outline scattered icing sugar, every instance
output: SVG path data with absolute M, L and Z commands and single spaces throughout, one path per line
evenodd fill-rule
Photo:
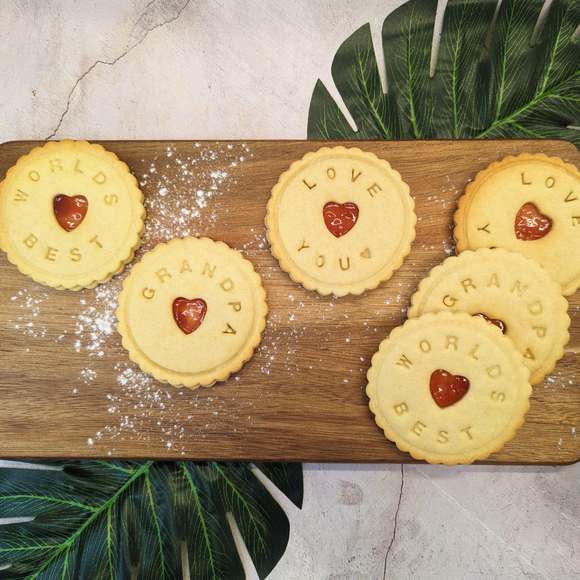
M 87 438 L 87 445 L 94 448 L 101 443 L 112 457 L 116 452 L 116 443 L 134 440 L 160 442 L 171 455 L 191 449 L 191 441 L 207 437 L 207 429 L 231 421 L 231 393 L 197 390 L 193 396 L 190 391 L 162 385 L 131 362 L 122 347 L 116 324 L 117 297 L 131 268 L 130 264 L 121 275 L 95 289 L 77 293 L 78 305 L 71 313 L 70 326 L 49 337 L 50 328 L 42 322 L 43 309 L 58 293 L 53 291 L 21 290 L 10 297 L 10 324 L 28 338 L 51 338 L 72 349 L 81 362 L 76 383 L 71 386 L 71 396 L 81 396 L 113 372 L 114 379 L 105 392 L 106 424 Z M 360 315 L 356 306 L 349 307 L 347 300 L 308 293 L 308 300 L 302 288 L 276 298 L 285 302 L 270 308 L 262 341 L 256 350 L 260 372 L 266 376 L 283 370 L 288 376 L 314 369 L 326 360 L 328 353 L 354 361 L 346 378 L 339 379 L 350 388 L 365 389 L 365 375 L 370 359 L 359 355 L 357 342 L 365 335 L 378 344 L 386 330 L 404 322 L 411 295 L 423 276 L 418 269 L 400 278 L 392 278 L 385 298 L 369 316 L 359 321 L 361 331 L 337 340 L 336 331 Z M 143 166 L 147 169 L 136 175 L 141 186 L 149 192 L 144 201 L 147 211 L 146 228 L 135 261 L 157 244 L 177 237 L 207 235 L 223 216 L 222 196 L 236 191 L 237 182 L 236 173 L 252 153 L 245 144 L 226 145 L 197 143 L 186 155 L 171 146 Z M 252 227 L 249 239 L 238 249 L 251 259 L 252 253 L 269 247 L 263 228 L 256 232 Z M 553 373 L 543 384 L 544 389 L 556 390 L 571 385 L 579 385 L 576 375 Z M 422 249 L 436 250 L 437 255 L 454 253 L 454 244 L 450 227 L 449 235 L 435 245 L 422 244 Z M 427 199 L 431 212 L 450 212 L 447 202 L 436 195 Z M 245 402 L 238 415 L 251 422 L 254 403 Z M 261 268 L 263 280 L 279 275 L 278 265 Z M 211 420 L 193 423 L 194 411 L 201 408 Z M 304 340 L 314 336 L 319 348 L 303 349 Z M 218 161 L 219 169 L 214 162 L 211 170 L 202 169 L 207 160 Z M 431 267 L 441 263 L 440 258 L 434 255 Z M 571 436 L 577 438 L 576 428 L 572 427 Z M 241 377 L 234 375 L 228 380 L 239 381 Z M 580 306 L 572 313 L 580 316 Z M 118 353 L 123 353 L 120 363 Z
M 43 338 L 48 334 L 48 326 L 40 323 L 38 317 L 42 310 L 43 303 L 49 300 L 50 296 L 49 292 L 33 292 L 27 289 L 24 289 L 17 292 L 17 294 L 10 297 L 10 299 L 18 309 L 16 314 L 8 318 L 8 323 L 13 325 L 14 329 L 21 331 L 29 337 L 36 338 L 40 337 Z
M 230 169 L 241 165 L 246 158 L 253 157 L 250 148 L 243 143 L 225 146 L 221 144 L 203 145 L 197 142 L 192 151 L 185 156 L 181 150 L 178 155 L 173 146 L 167 146 L 166 155 L 160 154 L 153 159 L 146 172 L 136 176 L 141 187 L 155 194 L 145 196 L 144 203 L 147 212 L 146 227 L 135 261 L 146 251 L 158 244 L 180 237 L 205 235 L 218 221 L 220 214 L 220 196 L 236 187 L 237 181 L 231 174 Z M 214 408 L 213 415 L 219 415 L 220 406 L 213 397 L 188 399 L 183 395 L 190 391 L 162 385 L 128 359 L 115 365 L 116 383 L 107 396 L 107 409 L 111 419 L 103 429 L 90 439 L 90 445 L 103 441 L 110 445 L 113 441 L 151 440 L 151 421 L 155 419 L 163 443 L 172 452 L 190 437 L 206 436 L 203 431 L 208 425 L 192 427 L 190 414 L 185 415 L 177 410 L 177 403 L 187 399 L 192 406 L 207 405 Z M 121 349 L 121 338 L 116 331 L 116 317 L 117 297 L 122 285 L 122 281 L 129 273 L 132 266 L 128 266 L 122 275 L 96 289 L 96 304 L 86 306 L 76 318 L 76 351 L 88 353 L 89 366 L 80 372 L 79 377 L 86 385 L 98 379 L 96 365 L 91 366 L 91 357 L 101 359 L 110 349 Z M 212 170 L 204 170 L 204 161 L 219 162 L 220 168 L 216 169 L 216 163 L 211 163 Z M 267 242 L 262 231 L 257 246 L 262 247 Z M 157 433 L 154 440 L 160 441 Z M 116 451 L 112 448 L 109 455 Z
M 220 206 L 220 197 L 225 193 L 230 192 L 237 186 L 237 179 L 233 177 L 231 169 L 238 167 L 248 157 L 253 157 L 247 144 L 225 145 L 219 143 L 203 146 L 197 142 L 191 152 L 185 156 L 181 150 L 178 156 L 172 146 L 168 146 L 165 157 L 161 154 L 155 156 L 148 170 L 137 176 L 140 186 L 157 194 L 146 196 L 144 203 L 147 213 L 146 229 L 142 237 L 142 243 L 145 248 L 176 237 L 199 236 L 202 230 L 195 226 L 202 225 L 205 234 L 216 225 L 221 215 Z M 212 162 L 211 169 L 207 170 L 208 160 Z M 218 162 L 221 167 L 216 170 L 214 162 Z
M 71 386 L 71 396 L 81 396 L 90 388 L 111 376 L 111 364 L 116 378 L 115 383 L 107 385 L 105 405 L 110 419 L 98 432 L 87 438 L 87 446 L 106 445 L 108 455 L 115 456 L 114 441 L 159 439 L 172 454 L 189 438 L 205 438 L 209 423 L 192 427 L 192 413 L 183 412 L 183 401 L 187 400 L 192 408 L 207 407 L 217 423 L 224 408 L 220 399 L 211 395 L 188 398 L 183 395 L 192 392 L 162 385 L 126 357 L 117 328 L 116 310 L 123 280 L 130 274 L 132 263 L 122 273 L 105 284 L 69 295 L 78 298 L 78 304 L 71 310 L 70 323 L 54 338 L 77 355 L 83 366 L 79 368 L 76 383 Z M 237 186 L 236 174 L 253 154 L 245 143 L 232 145 L 196 143 L 187 155 L 170 145 L 149 162 L 144 162 L 145 172 L 135 174 L 140 185 L 148 194 L 143 197 L 147 214 L 145 231 L 133 264 L 156 245 L 178 237 L 206 235 L 218 222 L 222 214 L 220 197 Z M 28 338 L 44 339 L 51 330 L 42 321 L 43 307 L 60 294 L 51 290 L 44 292 L 34 288 L 21 290 L 12 296 L 9 323 Z M 244 245 L 244 249 L 263 249 L 267 243 L 264 232 L 255 232 L 255 239 Z M 255 404 L 251 403 L 241 411 L 250 420 Z M 118 352 L 123 352 L 123 362 L 114 363 L 111 354 L 118 360 Z M 152 436 L 151 421 L 156 423 L 158 428 Z
M 89 357 L 103 357 L 105 344 L 108 337 L 116 333 L 116 320 L 115 311 L 117 304 L 117 296 L 120 289 L 119 280 L 98 286 L 94 290 L 94 305 L 88 305 L 85 299 L 80 300 L 81 311 L 72 317 L 75 322 L 75 339 L 74 348 L 77 353 L 85 352 Z M 96 372 L 88 367 L 81 372 L 81 376 L 88 382 L 92 382 L 96 377 Z

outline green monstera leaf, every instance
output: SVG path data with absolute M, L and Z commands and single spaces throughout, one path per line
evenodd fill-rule
M 503 0 L 496 12 L 497 0 L 450 0 L 445 8 L 436 63 L 432 66 L 432 51 L 437 0 L 410 0 L 387 17 L 383 25 L 382 33 L 387 91 L 383 91 L 369 25 L 363 26 L 341 45 L 332 63 L 332 77 L 347 109 L 356 125 L 354 129 L 321 81 L 317 82 L 311 100 L 308 124 L 308 139 L 363 139 L 562 138 L 580 145 L 580 46 L 579 40 L 580 4 L 577 0 L 553 0 L 545 17 L 542 11 L 544 0 Z
M 32 469 L 31 465 L 0 469 L 0 545 L 0 579 L 56 579 L 165 580 L 186 578 L 182 569 L 188 570 L 192 580 L 244 579 L 245 575 L 232 529 L 237 529 L 261 579 L 268 575 L 284 553 L 289 538 L 289 522 L 285 513 L 248 464 L 232 463 L 67 461 L 43 463 L 43 469 Z M 256 467 L 300 508 L 302 500 L 302 470 L 300 464 L 261 464 Z

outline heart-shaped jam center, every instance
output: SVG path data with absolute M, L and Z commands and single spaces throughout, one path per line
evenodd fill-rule
M 492 319 L 482 313 L 477 313 L 472 315 L 473 316 L 477 316 L 482 318 L 487 321 L 487 322 L 496 326 L 501 330 L 503 334 L 506 334 L 507 330 L 507 326 L 506 325 L 502 320 L 498 319 Z
M 59 194 L 54 197 L 53 206 L 55 216 L 59 224 L 65 231 L 69 232 L 78 227 L 85 217 L 88 209 L 88 202 L 87 198 L 81 195 L 70 197 L 64 194 Z
M 536 240 L 540 239 L 549 233 L 552 227 L 552 220 L 547 216 L 541 213 L 532 202 L 523 204 L 516 216 L 515 223 L 515 233 L 517 238 L 521 240 L 528 241 Z
M 469 381 L 466 377 L 459 375 L 452 375 L 448 372 L 442 369 L 438 369 L 432 373 L 430 380 L 430 392 L 437 405 L 442 408 L 450 406 L 460 400 L 467 392 L 470 385 Z
M 174 319 L 178 327 L 186 334 L 190 334 L 199 328 L 205 317 L 207 310 L 207 305 L 205 301 L 199 298 L 193 299 L 188 299 L 180 297 L 173 301 L 173 313 Z
M 334 202 L 327 202 L 323 209 L 323 215 L 326 227 L 334 236 L 338 238 L 348 233 L 354 226 L 358 218 L 359 210 L 356 204 L 350 202 L 342 204 Z

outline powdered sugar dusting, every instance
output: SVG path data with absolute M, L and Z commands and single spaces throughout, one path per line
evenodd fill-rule
M 32 292 L 28 289 L 24 289 L 19 291 L 14 295 L 9 298 L 18 309 L 17 314 L 9 318 L 8 322 L 13 325 L 14 329 L 21 331 L 27 336 L 36 338 L 43 337 L 47 334 L 48 327 L 39 321 L 39 316 L 42 311 L 42 304 L 49 299 L 50 294 L 47 292 Z
M 243 143 L 227 146 L 219 143 L 208 145 L 196 143 L 188 155 L 170 145 L 151 160 L 147 171 L 137 177 L 142 189 L 152 193 L 146 196 L 144 202 L 147 212 L 146 229 L 142 237 L 142 246 L 136 257 L 157 245 L 181 237 L 207 235 L 221 215 L 221 197 L 237 186 L 233 170 L 253 155 L 249 147 Z M 188 389 L 181 390 L 161 384 L 130 361 L 115 364 L 117 386 L 107 395 L 108 411 L 112 419 L 101 431 L 91 438 L 89 444 L 93 445 L 104 440 L 110 445 L 117 441 L 136 440 L 148 440 L 152 437 L 151 422 L 155 421 L 155 442 L 163 441 L 168 450 L 175 450 L 192 436 L 205 436 L 204 432 L 192 434 L 197 430 L 191 426 L 191 415 L 181 415 L 174 402 L 186 399 L 196 408 L 204 395 L 187 398 Z M 115 312 L 121 279 L 102 287 L 97 297 L 98 307 L 89 307 L 78 317 L 77 324 L 81 337 L 79 341 L 91 357 L 105 356 L 105 343 L 113 338 L 111 334 L 116 328 Z M 84 380 L 94 380 L 97 376 L 92 368 L 82 372 Z M 213 401 L 216 416 L 220 407 Z M 115 333 L 115 341 L 120 344 L 120 337 Z M 108 453 L 112 456 L 116 449 L 112 448 Z M 129 267 L 122 277 L 128 275 Z
M 80 397 L 92 391 L 102 393 L 103 424 L 87 432 L 86 445 L 93 452 L 116 456 L 119 448 L 125 453 L 128 441 L 148 442 L 172 456 L 190 454 L 196 441 L 214 436 L 228 437 L 253 428 L 254 408 L 261 403 L 236 396 L 236 386 L 247 386 L 237 373 L 227 380 L 233 384 L 221 388 L 179 389 L 159 383 L 131 361 L 122 346 L 115 313 L 123 281 L 131 271 L 130 264 L 122 274 L 92 290 L 70 293 L 69 310 L 59 319 L 58 334 L 44 316 L 49 305 L 56 312 L 60 292 L 33 287 L 15 292 L 10 296 L 9 321 L 15 332 L 21 333 L 32 350 L 35 341 L 52 340 L 61 344 L 63 350 L 74 353 L 79 375 L 70 387 L 70 397 Z M 255 398 L 280 397 L 280 391 L 296 388 L 304 377 L 323 368 L 330 369 L 329 378 L 346 392 L 363 390 L 372 352 L 360 350 L 362 344 L 378 345 L 391 329 L 405 321 L 410 297 L 429 268 L 441 263 L 443 255 L 454 254 L 452 224 L 444 236 L 425 235 L 416 242 L 402 269 L 378 289 L 366 292 L 362 296 L 338 298 L 306 291 L 281 271 L 270 255 L 264 227 L 248 227 L 238 249 L 251 261 L 258 255 L 258 270 L 265 283 L 276 281 L 276 292 L 268 296 L 270 310 L 262 341 L 250 362 L 262 385 Z M 227 231 L 228 199 L 237 194 L 245 161 L 253 158 L 251 148 L 244 144 L 195 143 L 187 149 L 170 144 L 142 161 L 141 168 L 135 174 L 144 192 L 147 212 L 146 228 L 135 261 L 159 243 L 186 236 L 211 236 L 213 230 Z M 435 223 L 434 214 L 449 215 L 456 192 L 449 178 L 441 191 L 422 199 L 423 209 L 419 218 L 418 231 Z M 546 399 L 563 388 L 577 387 L 577 375 L 554 371 L 538 389 Z M 331 377 L 334 361 L 340 359 L 340 377 Z M 576 439 L 576 430 L 573 426 L 571 436 Z M 572 314 L 579 317 L 578 306 Z
M 101 358 L 105 356 L 105 346 L 108 338 L 116 334 L 116 322 L 115 311 L 117 304 L 117 296 L 120 289 L 119 279 L 108 284 L 98 286 L 94 291 L 94 303 L 88 304 L 85 298 L 78 300 L 81 310 L 79 314 L 73 317 L 75 324 L 75 352 L 85 354 L 90 361 L 91 357 L 97 357 Z M 92 382 L 97 376 L 94 370 L 88 368 L 80 372 L 86 382 Z
M 209 146 L 196 143 L 189 154 L 178 153 L 174 146 L 168 145 L 164 154 L 160 153 L 152 159 L 146 172 L 138 176 L 140 187 L 154 193 L 146 197 L 144 204 L 148 215 L 146 230 L 142 237 L 143 247 L 153 246 L 161 242 L 166 242 L 176 237 L 199 236 L 202 230 L 206 236 L 222 215 L 221 208 L 221 198 L 223 194 L 231 192 L 237 185 L 234 169 L 253 156 L 247 144 L 227 145 L 217 143 Z M 203 227 L 197 227 L 201 223 Z
M 93 448 L 103 443 L 108 449 L 108 455 L 115 456 L 115 442 L 131 440 L 149 441 L 154 436 L 156 444 L 161 440 L 172 453 L 191 437 L 206 437 L 207 424 L 191 426 L 191 414 L 178 411 L 186 399 L 193 408 L 208 406 L 217 425 L 223 404 L 209 390 L 199 395 L 187 389 L 182 390 L 160 384 L 128 359 L 117 330 L 116 308 L 123 281 L 130 273 L 133 264 L 129 264 L 122 274 L 105 284 L 73 294 L 79 301 L 70 314 L 69 323 L 55 339 L 63 342 L 63 347 L 71 350 L 82 363 L 76 382 L 71 387 L 70 396 L 81 396 L 111 375 L 111 364 L 116 383 L 107 385 L 106 410 L 110 419 L 101 429 L 87 438 L 87 445 Z M 136 176 L 144 194 L 144 203 L 147 212 L 145 232 L 133 263 L 156 245 L 178 237 L 207 235 L 222 215 L 221 200 L 224 193 L 230 193 L 237 184 L 237 177 L 245 160 L 252 157 L 251 149 L 244 143 L 233 145 L 196 143 L 186 155 L 171 144 L 148 161 L 146 171 Z M 45 338 L 50 328 L 40 322 L 43 306 L 50 300 L 58 302 L 58 292 L 49 289 L 45 292 L 23 289 L 11 297 L 13 314 L 9 321 L 15 330 L 34 338 Z M 263 248 L 266 242 L 263 231 L 257 231 L 254 239 L 245 246 L 249 249 Z M 251 420 L 251 408 L 242 411 Z M 117 363 L 120 352 L 123 361 Z

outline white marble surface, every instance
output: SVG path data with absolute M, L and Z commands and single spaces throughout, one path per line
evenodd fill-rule
M 64 138 L 105 139 L 305 139 L 310 95 L 318 77 L 331 88 L 330 65 L 342 40 L 368 21 L 378 40 L 382 21 L 401 0 L 289 0 L 126 0 L 34 0 L 11 2 L 0 2 L 0 140 Z M 561 467 L 462 467 L 379 465 L 305 465 L 305 497 L 302 511 L 283 498 L 279 499 L 292 520 L 289 548 L 270 578 L 274 580 L 314 579 L 327 580 L 352 580 L 421 578 L 478 579 L 500 578 L 571 579 L 580 577 L 580 465 Z M 258 578 L 248 564 L 248 579 Z

